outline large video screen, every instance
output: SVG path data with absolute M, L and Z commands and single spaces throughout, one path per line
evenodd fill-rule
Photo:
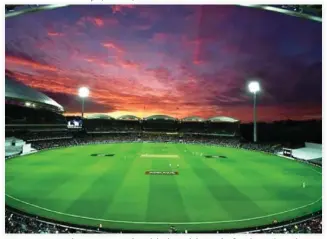
M 68 125 L 67 124 L 68 128 L 81 128 L 82 126 L 82 120 L 74 119 L 75 120 L 71 120 L 67 121 Z

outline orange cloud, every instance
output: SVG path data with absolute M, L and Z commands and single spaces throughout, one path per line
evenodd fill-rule
M 72 94 L 76 94 L 77 93 L 72 91 L 75 89 L 66 87 L 65 83 L 62 82 L 66 81 L 70 84 L 77 85 L 77 81 L 74 80 L 66 77 L 50 76 L 41 77 L 28 75 L 20 73 L 15 73 L 11 75 L 11 76 L 17 80 L 20 81 L 29 86 L 35 88 L 42 90 L 46 90 L 50 92 L 56 92 Z
M 104 21 L 102 19 L 98 18 L 94 18 L 94 21 L 96 25 L 100 27 L 104 25 Z
M 11 56 L 6 56 L 5 61 L 6 59 L 6 64 L 11 64 L 23 66 L 30 67 L 37 70 L 42 70 L 51 71 L 53 72 L 58 70 L 56 67 L 40 63 L 27 60 L 24 59 Z
M 49 36 L 64 36 L 64 34 L 62 33 L 50 31 L 46 34 Z

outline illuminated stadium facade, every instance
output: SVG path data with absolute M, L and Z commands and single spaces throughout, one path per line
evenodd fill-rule
M 8 76 L 5 76 L 5 92 L 6 104 L 11 104 L 11 103 L 15 104 L 15 102 L 20 105 L 33 108 L 45 109 L 59 113 L 64 112 L 64 108 L 52 99 L 42 93 L 35 90 L 31 88 Z
M 109 116 L 99 114 L 101 115 L 94 115 L 87 117 L 84 121 L 84 128 L 88 133 L 107 132 L 107 133 L 120 131 L 133 132 L 141 133 L 140 132 L 148 133 L 146 132 L 167 132 L 172 133 L 195 134 L 231 136 L 239 136 L 239 131 L 240 121 L 236 119 L 228 117 L 219 116 L 206 119 L 198 117 L 187 117 L 182 119 L 178 119 L 167 115 L 153 115 L 142 119 L 132 115 L 122 116 L 116 119 Z
M 5 93 L 6 113 L 5 118 L 6 130 L 6 134 L 17 130 L 21 131 L 32 130 L 32 131 L 45 130 L 67 131 L 67 123 L 65 117 L 61 114 L 64 112 L 64 108 L 52 99 L 42 93 L 37 91 L 32 88 L 27 86 L 8 76 L 5 77 Z

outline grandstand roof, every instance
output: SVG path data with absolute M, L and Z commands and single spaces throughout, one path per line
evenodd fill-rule
M 114 118 L 105 114 L 93 114 L 86 117 L 88 119 L 103 119 L 114 120 Z
M 234 122 L 238 122 L 240 121 L 234 118 L 222 116 L 215 116 L 217 117 L 208 118 L 207 121 L 214 122 L 232 122 L 230 123 Z
M 62 112 L 65 110 L 62 106 L 52 99 L 44 94 L 28 86 L 27 86 L 20 82 L 6 75 L 5 78 L 5 97 L 6 99 L 23 101 L 27 103 L 29 102 L 39 104 L 46 105 L 56 110 L 56 111 L 60 111 Z M 27 104 L 25 105 L 28 106 Z
M 197 122 L 205 121 L 205 119 L 197 116 L 189 116 L 191 117 L 186 117 L 181 119 L 181 121 L 186 122 L 190 122 L 190 121 L 192 122 L 196 121 Z
M 139 120 L 141 119 L 136 116 L 130 115 L 124 115 L 119 117 L 118 116 L 117 120 Z
M 145 117 L 144 120 L 154 120 L 158 119 L 169 120 L 177 120 L 177 119 L 167 115 L 153 115 L 151 116 Z

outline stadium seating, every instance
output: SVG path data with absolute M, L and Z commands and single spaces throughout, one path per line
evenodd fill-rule
M 206 127 L 205 122 L 193 122 L 187 121 L 189 122 L 182 121 L 180 125 L 180 130 L 178 131 L 185 133 L 204 133 L 206 132 L 205 125 Z
M 179 122 L 178 120 L 169 116 L 161 115 L 156 115 L 148 117 L 144 119 L 143 120 L 142 125 L 142 129 L 145 131 L 166 132 L 176 132 L 178 128 Z

